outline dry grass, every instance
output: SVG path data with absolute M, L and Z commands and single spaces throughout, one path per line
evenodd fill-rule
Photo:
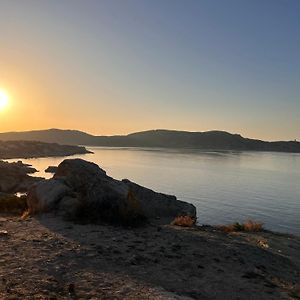
M 28 209 L 24 211 L 21 216 L 21 219 L 24 220 L 28 219 L 31 215 Z
M 259 222 L 251 221 L 253 220 L 249 220 L 247 221 L 243 224 L 244 228 L 244 231 L 249 232 L 259 232 L 263 230 L 264 229 L 263 227 L 263 223 Z
M 186 215 L 187 216 L 179 216 L 174 219 L 171 223 L 171 225 L 173 225 L 185 227 L 190 227 L 194 226 L 196 222 L 196 218 L 194 218 L 190 216 Z
M 241 223 L 237 222 L 232 224 L 216 226 L 223 231 L 228 233 L 233 232 L 259 232 L 264 230 L 263 225 L 263 223 L 259 222 L 251 221 L 253 220 L 249 220 L 243 223 Z

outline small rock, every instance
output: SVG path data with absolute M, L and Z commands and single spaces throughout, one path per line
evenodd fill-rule
M 56 172 L 58 167 L 54 166 L 49 166 L 45 171 L 45 172 L 50 173 L 55 173 Z
M 4 230 L 0 230 L 0 237 L 3 236 L 8 236 L 8 231 Z

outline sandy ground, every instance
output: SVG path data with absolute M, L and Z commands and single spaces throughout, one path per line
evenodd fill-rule
M 63 221 L 55 216 L 48 215 L 22 220 L 16 217 L 0 215 L 0 299 L 213 299 L 300 299 L 300 237 L 265 232 L 257 234 L 226 234 L 209 227 L 203 227 L 188 229 L 173 226 L 149 225 L 144 228 L 134 229 L 100 225 L 77 225 Z

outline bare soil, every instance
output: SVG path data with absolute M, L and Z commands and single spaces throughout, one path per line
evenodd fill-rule
M 203 227 L 185 228 L 168 225 L 148 225 L 142 228 L 125 228 L 106 225 L 80 225 L 67 222 L 53 215 L 45 215 L 25 220 L 15 216 L 0 215 L 0 299 L 204 299 L 300 299 L 300 237 L 268 232 L 252 233 L 226 234 L 212 227 Z

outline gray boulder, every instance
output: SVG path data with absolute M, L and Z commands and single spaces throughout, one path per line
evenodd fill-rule
M 140 201 L 141 208 L 145 213 L 148 218 L 169 218 L 173 219 L 179 215 L 189 215 L 196 218 L 196 210 L 195 206 L 189 203 L 179 200 L 174 196 L 156 192 L 150 189 L 146 188 L 128 180 L 129 179 L 123 179 L 122 182 L 126 184 L 135 197 Z
M 50 166 L 44 170 L 46 171 L 44 172 L 49 173 L 55 173 L 57 171 L 57 167 L 55 166 Z
M 97 165 L 93 163 L 85 161 L 81 159 L 67 159 L 60 164 L 53 178 L 61 180 L 72 189 L 73 192 L 76 193 L 81 204 L 81 208 L 79 212 L 79 217 L 92 221 L 96 221 L 100 219 L 111 221 L 117 221 L 116 219 L 120 217 L 120 212 L 126 205 L 128 193 L 128 188 L 126 185 L 122 185 L 120 181 L 114 179 L 106 175 L 106 172 Z
M 115 223 L 126 223 L 131 224 L 146 219 L 151 219 L 158 218 L 171 220 L 178 215 L 187 215 L 196 216 L 196 210 L 193 205 L 182 201 L 178 201 L 175 196 L 171 196 L 155 192 L 127 180 L 120 181 L 110 177 L 96 164 L 79 159 L 66 159 L 58 167 L 53 178 L 38 184 L 29 192 L 28 199 L 28 205 L 36 212 L 49 211 L 55 209 L 65 215 L 73 219 L 79 219 L 90 222 L 107 221 Z
M 58 205 L 57 213 L 68 219 L 73 219 L 77 216 L 78 216 L 81 209 L 81 202 L 76 196 L 68 195 L 62 198 Z
M 57 204 L 62 200 L 64 196 L 68 195 L 72 190 L 61 181 L 54 179 L 48 179 L 50 180 L 45 180 L 37 183 L 32 186 L 28 193 L 27 198 L 27 203 L 29 211 L 33 214 L 38 213 L 50 211 L 56 208 Z

